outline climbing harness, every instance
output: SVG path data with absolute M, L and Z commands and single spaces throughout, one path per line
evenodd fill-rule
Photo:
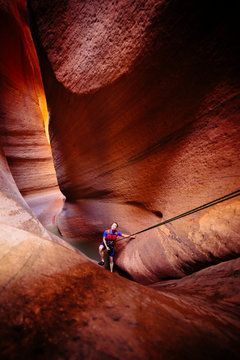
M 193 209 L 174 217 L 157 224 L 142 230 L 123 238 L 115 240 L 117 241 L 115 242 L 123 240 L 128 238 L 150 230 L 154 228 L 159 227 L 163 225 L 174 221 L 202 210 L 212 206 L 230 199 L 236 197 L 240 195 L 240 189 L 229 194 L 219 198 L 207 203 Z

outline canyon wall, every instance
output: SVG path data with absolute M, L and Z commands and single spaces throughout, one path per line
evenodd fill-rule
M 50 206 L 45 204 L 42 208 L 41 216 L 44 224 L 53 224 L 56 214 L 60 209 L 62 205 L 62 195 L 59 190 L 52 158 L 51 149 L 47 139 L 48 125 L 48 114 L 45 95 L 37 56 L 29 27 L 28 14 L 25 10 L 26 6 L 25 1 L 12 2 L 5 2 L 1 9 L 0 42 L 2 50 L 0 56 L 1 60 L 0 65 L 1 86 L 0 91 L 1 113 L 0 134 L 4 153 L 5 153 L 10 170 L 19 190 L 31 203 L 34 210 L 38 213 L 37 198 L 41 197 L 43 203 L 43 198 L 47 198 L 50 204 L 52 198 L 52 214 L 48 213 L 48 220 L 44 219 L 44 210 Z
M 198 1 L 113 1 L 84 2 L 74 1 L 53 2 L 31 0 L 30 5 L 33 32 L 42 70 L 48 105 L 51 113 L 50 128 L 53 156 L 60 188 L 66 198 L 63 208 L 56 220 L 61 233 L 69 238 L 100 240 L 103 232 L 113 221 L 118 221 L 122 233 L 133 233 L 239 189 L 239 154 L 240 146 L 239 99 L 240 52 L 238 39 L 236 9 L 234 3 Z M 152 283 L 161 278 L 181 277 L 206 266 L 239 256 L 239 233 L 240 209 L 239 200 L 233 199 L 225 203 L 138 236 L 132 241 L 119 242 L 116 258 L 117 264 L 135 279 L 144 283 Z
M 38 98 L 38 89 L 42 89 L 39 68 L 29 30 L 26 2 L 22 0 L 0 1 L 1 37 L 0 87 L 1 95 L 0 119 L 1 123 L 0 154 L 0 287 L 0 355 L 1 359 L 132 359 L 231 359 L 238 359 L 239 355 L 239 283 L 240 265 L 239 258 L 209 267 L 182 279 L 159 283 L 160 275 L 152 289 L 106 271 L 95 264 L 77 250 L 49 233 L 34 215 L 26 200 L 42 220 L 49 216 L 54 220 L 53 209 L 58 195 L 47 141 L 44 136 L 41 103 Z M 80 236 L 95 234 L 115 215 L 123 219 L 127 230 L 132 230 L 129 226 L 147 226 L 150 222 L 165 217 L 163 208 L 151 206 L 147 195 L 137 198 L 137 186 L 129 190 L 131 177 L 120 180 L 117 176 L 118 171 L 134 170 L 139 161 L 147 159 L 147 155 L 120 169 L 116 157 L 115 168 L 105 174 L 99 171 L 112 187 L 112 192 L 107 192 L 100 180 L 94 174 L 95 168 L 90 166 L 95 159 L 97 169 L 101 168 L 99 160 L 89 153 L 89 173 L 95 176 L 84 174 L 87 187 L 81 183 L 76 187 L 80 171 L 73 172 L 74 183 L 67 168 L 73 163 L 72 155 L 78 163 L 73 169 L 81 165 L 76 131 L 79 125 L 77 120 L 79 95 L 66 94 L 66 88 L 57 84 L 51 72 L 45 81 L 55 89 L 56 107 L 62 105 L 62 119 L 74 113 L 66 111 L 68 100 L 71 111 L 76 110 L 76 121 L 64 123 L 66 138 L 61 126 L 52 129 L 55 162 L 67 200 L 58 221 L 63 231 L 70 232 L 69 224 L 73 224 L 72 231 L 80 231 Z M 183 228 L 177 226 L 164 228 L 156 240 L 152 237 L 140 237 L 119 250 L 119 262 L 126 260 L 143 246 L 147 259 L 151 259 L 154 240 L 163 245 L 164 235 L 169 249 L 178 243 L 186 246 L 186 263 L 190 257 L 188 248 L 193 242 L 185 240 L 183 230 L 193 238 L 203 236 L 203 244 L 215 245 L 219 250 L 223 239 L 217 236 L 220 229 L 229 248 L 228 255 L 237 255 L 236 239 L 238 226 L 238 214 L 235 200 L 224 205 L 220 205 L 193 218 L 191 222 Z M 83 153 L 88 140 L 90 149 L 94 152 L 94 145 L 99 132 L 90 122 L 85 122 L 86 139 L 82 136 Z M 146 281 L 146 272 L 137 256 L 134 263 L 142 281 Z M 104 142 L 108 156 L 102 160 L 102 171 L 107 168 L 106 159 L 114 155 L 115 146 L 110 147 Z M 150 150 L 148 161 L 151 170 L 151 157 L 157 154 L 153 145 Z M 74 2 L 64 3 L 65 9 L 71 9 L 75 15 Z M 226 144 L 231 148 L 230 130 L 226 131 Z M 151 175 L 145 168 L 134 177 Z M 85 93 L 87 103 L 95 96 L 98 104 L 98 94 L 93 92 L 90 99 Z M 160 259 L 162 251 L 153 248 L 156 258 Z M 177 212 L 182 205 L 176 197 L 175 205 Z M 63 161 L 66 145 L 69 162 Z M 151 260 L 157 274 L 162 267 L 156 267 L 156 262 Z M 234 158 L 228 173 L 234 173 Z M 137 136 L 132 146 L 139 146 Z M 56 113 L 52 112 L 53 119 L 57 122 Z M 237 127 L 232 127 L 232 134 L 236 133 Z M 123 147 L 119 162 L 123 161 Z M 52 69 L 46 61 L 47 71 Z M 121 62 L 119 69 L 126 70 Z M 209 197 L 214 188 L 209 187 Z M 172 259 L 169 274 L 174 265 Z M 45 206 L 45 215 L 40 214 Z M 123 134 L 127 134 L 124 123 Z M 58 20 L 59 11 L 54 13 Z M 227 245 L 221 248 L 225 253 Z M 68 152 L 72 142 L 72 152 Z M 191 201 L 186 197 L 186 205 Z M 154 280 L 152 274 L 148 281 Z M 97 180 L 99 187 L 94 188 Z M 45 157 L 45 166 L 41 163 Z M 160 189 L 164 193 L 163 183 Z M 96 108 L 95 117 L 99 113 Z M 116 137 L 112 141 L 117 144 Z

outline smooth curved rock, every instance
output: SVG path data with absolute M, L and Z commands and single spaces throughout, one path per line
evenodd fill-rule
M 214 303 L 194 298 L 194 304 L 188 296 L 176 295 L 174 291 L 157 292 L 105 271 L 72 251 L 22 230 L 13 231 L 11 227 L 4 225 L 1 230 L 0 243 L 2 251 L 0 284 L 1 288 L 0 295 L 1 341 L 0 350 L 3 358 L 15 357 L 16 354 L 21 354 L 19 358 L 47 358 L 58 359 L 63 356 L 71 359 L 87 358 L 146 359 L 146 357 L 154 359 L 169 359 L 169 352 L 172 359 L 190 358 L 194 355 L 195 359 L 212 358 L 226 358 L 237 359 L 239 348 L 237 332 L 238 324 L 236 308 L 218 298 Z M 239 274 L 239 262 L 231 265 Z M 197 287 L 191 282 L 193 289 Z M 204 347 L 201 345 L 204 338 Z
M 189 358 L 196 353 L 196 359 L 206 358 L 206 353 L 212 358 L 222 355 L 237 359 L 239 348 L 237 334 L 238 322 L 236 321 L 237 311 L 219 297 L 217 312 L 215 302 L 194 299 L 193 303 L 185 296 L 169 291 L 157 292 L 110 273 L 92 263 L 83 255 L 63 242 L 55 243 L 42 231 L 43 227 L 32 215 L 17 189 L 3 155 L 0 162 L 1 196 L 0 200 L 1 210 L 0 246 L 1 250 L 0 275 L 0 323 L 1 335 L 0 350 L 1 358 L 47 358 L 58 359 L 63 356 L 74 359 L 85 358 L 126 358 L 143 359 L 147 357 L 168 359 L 170 351 L 172 359 Z M 233 282 L 239 274 L 239 261 L 234 263 L 220 264 L 229 281 L 224 287 L 232 302 Z M 196 283 L 188 280 L 193 292 Z M 211 282 L 215 274 L 213 268 Z M 201 346 L 203 337 L 205 346 Z M 103 331 L 107 328 L 107 336 Z M 221 333 L 218 329 L 221 324 Z M 236 287 L 234 293 L 237 297 Z
M 228 261 L 179 280 L 162 284 L 156 283 L 157 291 L 112 274 L 97 266 L 82 254 L 60 239 L 50 235 L 34 215 L 20 193 L 12 175 L 15 167 L 9 167 L 2 145 L 7 149 L 9 131 L 1 131 L 0 147 L 0 334 L 0 359 L 100 359 L 193 359 L 239 359 L 239 316 L 238 312 L 239 296 L 239 259 Z M 72 221 L 74 231 L 78 231 L 78 215 L 82 223 L 78 236 L 96 234 L 110 218 L 118 214 L 126 230 L 131 230 L 130 225 L 137 228 L 161 217 L 161 211 L 144 202 L 133 200 L 136 188 L 132 189 L 131 196 L 117 196 L 113 199 L 114 192 L 107 192 L 103 188 L 95 189 L 89 181 L 89 188 L 75 187 L 76 197 L 71 184 L 61 183 L 68 197 L 58 221 L 66 229 Z M 173 250 L 179 249 L 173 242 L 182 242 L 185 247 L 180 249 L 191 251 L 191 244 L 204 240 L 203 244 L 211 247 L 212 243 L 219 248 L 214 252 L 223 256 L 219 244 L 228 239 L 229 252 L 235 247 L 238 225 L 237 201 L 232 201 L 225 205 L 220 205 L 203 213 L 184 225 L 164 228 L 158 241 L 162 249 L 164 241 L 171 240 Z M 29 116 L 29 107 L 24 108 L 26 83 L 24 79 L 21 88 L 15 78 L 16 94 L 12 96 L 12 82 L 1 71 L 1 76 L 4 80 L 1 94 L 5 95 L 2 109 L 6 109 L 7 99 L 11 99 L 8 111 L 1 119 L 5 130 L 12 119 L 10 115 L 17 102 L 21 111 L 20 124 L 25 116 Z M 48 215 L 53 216 L 56 198 L 54 194 L 46 193 L 50 183 L 46 181 L 43 199 L 35 196 L 39 190 L 34 183 L 28 187 L 34 190 L 27 199 L 44 223 Z M 22 34 L 21 29 L 27 30 L 25 1 L 0 2 L 1 18 L 21 19 L 21 25 L 13 37 L 18 45 Z M 119 245 L 119 261 L 128 261 L 132 253 L 144 246 L 147 258 L 152 243 L 140 238 L 126 246 Z M 28 43 L 22 43 L 21 54 L 17 45 L 13 53 L 18 64 L 19 56 L 24 60 L 29 51 Z M 136 258 L 134 264 L 141 278 L 146 281 L 141 261 Z M 112 184 L 114 191 L 118 188 L 120 193 L 124 194 L 124 188 L 117 177 Z M 26 72 L 29 90 L 36 79 L 29 80 L 30 73 Z M 168 255 L 169 271 L 174 268 L 174 261 Z M 56 128 L 55 146 L 59 135 L 59 150 L 63 144 Z M 50 205 L 42 218 L 44 203 Z M 23 175 L 27 178 L 26 167 L 22 167 Z M 176 210 L 183 205 L 176 201 Z M 129 194 L 127 184 L 125 180 L 125 192 Z M 15 117 L 12 127 L 19 121 Z M 6 31 L 6 39 L 12 33 Z M 40 151 L 36 142 L 36 154 Z M 220 230 L 222 237 L 219 241 L 218 234 Z M 156 273 L 164 266 L 155 268 Z M 67 161 L 62 174 L 67 170 Z M 22 157 L 22 146 L 18 146 Z M 116 177 L 117 169 L 111 173 Z M 32 94 L 33 103 L 37 98 Z M 186 252 L 187 261 L 191 256 Z M 201 238 L 201 234 L 206 234 L 206 238 Z M 156 251 L 156 259 L 161 254 Z M 9 82 L 11 91 L 7 92 Z M 18 154 L 16 145 L 14 155 Z M 37 130 L 39 125 L 35 118 Z M 151 272 L 149 281 L 153 280 Z M 212 195 L 211 188 L 208 195 Z M 168 244 L 169 255 L 171 249 Z M 31 104 L 29 97 L 27 103 Z
M 2 50 L 1 55 L 0 73 L 1 77 L 1 117 L 0 132 L 2 140 L 3 149 L 12 173 L 19 189 L 23 195 L 36 194 L 41 194 L 48 190 L 57 191 L 58 187 L 56 176 L 53 164 L 51 150 L 49 146 L 44 128 L 48 126 L 48 115 L 44 90 L 37 56 L 28 24 L 28 16 L 25 1 L 19 1 L 7 2 L 6 0 L 5 5 L 1 5 L 1 15 L 0 42 Z
M 96 239 L 113 220 L 118 221 L 123 232 L 134 232 L 192 209 L 238 189 L 239 185 L 239 156 L 240 144 L 239 101 L 240 53 L 237 38 L 237 11 L 233 4 L 226 8 L 222 3 L 179 1 L 136 1 L 127 6 L 125 1 L 110 3 L 106 1 L 88 3 L 72 1 L 63 3 L 42 1 L 31 0 L 34 34 L 44 78 L 47 98 L 51 114 L 50 124 L 52 149 L 57 175 L 61 190 L 66 197 L 64 206 L 57 219 L 58 227 L 64 236 L 82 239 L 86 236 Z M 144 234 L 118 251 L 117 263 L 135 279 L 145 283 L 151 283 L 161 278 L 178 277 L 223 260 L 239 256 L 239 235 L 232 228 L 239 228 L 239 202 L 233 200 L 218 207 L 178 221 L 167 227 Z
M 51 149 L 47 139 L 48 114 L 38 59 L 29 28 L 25 1 L 14 1 L 12 2 L 5 2 L 1 5 L 0 18 L 0 45 L 2 50 L 0 56 L 0 67 L 1 85 L 0 89 L 1 103 L 1 114 L 0 133 L 4 152 L 13 177 L 20 192 L 24 195 L 35 214 L 45 226 L 51 227 L 57 214 L 62 207 L 63 197 L 59 190 L 52 158 Z M 51 213 L 49 203 L 52 202 Z M 55 200 L 51 199 L 54 195 Z

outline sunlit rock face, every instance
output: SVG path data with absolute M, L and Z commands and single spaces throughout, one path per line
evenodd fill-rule
M 1 56 L 1 96 L 1 135 L 0 144 L 0 224 L 0 359 L 167 359 L 239 359 L 239 316 L 238 312 L 239 296 L 239 259 L 231 260 L 205 269 L 200 272 L 184 278 L 163 283 L 158 281 L 154 285 L 154 290 L 123 278 L 116 274 L 111 274 L 93 263 L 77 250 L 56 237 L 50 235 L 34 215 L 22 196 L 18 188 L 22 191 L 30 204 L 42 219 L 52 212 L 56 198 L 47 191 L 49 184 L 45 188 L 32 184 L 25 193 L 25 182 L 20 183 L 7 153 L 12 143 L 15 156 L 23 154 L 19 138 L 9 140 L 9 126 L 20 122 L 29 117 L 29 108 L 35 108 L 30 99 L 35 103 L 36 99 L 32 86 L 39 79 L 36 74 L 29 81 L 30 71 L 23 79 L 19 68 L 19 85 L 13 67 L 12 72 L 2 71 L 4 65 L 8 60 L 9 48 L 2 46 Z M 84 191 L 85 196 L 71 197 L 71 189 L 65 206 L 66 216 L 59 217 L 59 222 L 68 226 L 70 221 L 78 225 L 81 218 L 80 234 L 95 233 L 109 220 L 110 214 L 122 216 L 126 229 L 132 224 L 138 226 L 147 226 L 148 222 L 160 217 L 159 209 L 150 212 L 148 207 L 131 200 L 124 201 L 117 197 L 114 202 L 109 201 L 110 194 L 103 191 L 98 192 L 89 189 Z M 0 1 L 0 15 L 5 25 L 4 29 L 5 37 L 1 35 L 1 41 L 8 37 L 10 46 L 12 19 L 22 19 L 17 31 L 11 39 L 17 42 L 11 47 L 16 63 L 30 55 L 33 45 L 29 38 L 19 49 L 19 42 L 25 32 L 29 32 L 25 2 L 20 0 L 8 2 Z M 234 232 L 228 233 L 230 216 L 236 215 L 235 222 L 231 219 L 231 228 L 235 231 L 238 225 L 236 204 L 233 202 L 205 213 L 194 224 L 196 232 L 191 231 L 191 237 L 196 239 L 198 228 L 213 237 L 215 229 L 212 225 L 209 230 L 209 217 L 214 217 L 216 226 L 220 226 L 217 220 L 223 222 L 222 212 L 227 216 L 221 231 L 231 235 L 234 244 Z M 140 245 L 141 239 L 122 248 L 123 259 L 129 259 L 130 246 Z M 167 227 L 163 231 L 168 239 L 173 239 L 178 230 Z M 19 120 L 10 116 L 17 105 L 20 110 Z M 44 217 L 40 212 L 47 197 L 47 206 Z M 143 273 L 140 261 L 136 258 L 135 265 L 139 264 L 139 271 Z M 150 249 L 145 242 L 144 248 L 147 255 Z M 13 87 L 11 76 L 15 74 L 16 78 Z M 192 229 L 191 224 L 184 230 L 188 233 Z M 23 175 L 26 179 L 26 167 L 22 167 Z M 37 129 L 39 125 L 34 116 L 33 121 Z M 33 135 L 27 139 L 36 139 L 33 126 Z M 36 154 L 39 150 L 39 143 L 36 141 Z M 36 162 L 36 168 L 40 177 L 41 173 Z M 28 145 L 33 153 L 35 147 Z M 94 191 L 96 200 L 90 195 Z M 180 244 L 183 238 L 176 238 Z M 26 101 L 26 88 L 29 92 Z M 216 239 L 216 247 L 220 243 Z M 11 94 L 15 88 L 15 95 Z M 37 193 L 43 196 L 37 197 Z M 156 257 L 160 254 L 156 251 Z
M 29 202 L 36 215 L 40 215 L 40 219 L 44 225 L 52 226 L 62 205 L 62 195 L 59 190 L 53 164 L 51 151 L 44 128 L 48 127 L 48 115 L 45 96 L 40 71 L 38 60 L 29 27 L 25 1 L 7 2 L 1 5 L 0 39 L 1 51 L 0 71 L 1 81 L 0 93 L 1 101 L 1 111 L 0 134 L 4 152 L 13 177 L 20 191 Z M 47 219 L 41 215 L 48 209 Z M 51 211 L 48 211 L 52 203 Z
M 1 54 L 0 72 L 1 76 L 1 120 L 0 129 L 3 147 L 11 171 L 19 189 L 23 195 L 28 195 L 57 189 L 57 182 L 52 160 L 51 150 L 49 146 L 44 128 L 44 122 L 47 123 L 48 116 L 45 97 L 38 60 L 28 24 L 28 14 L 23 10 L 26 6 L 24 1 L 6 2 L 6 5 L 1 5 L 1 36 L 0 40 L 2 49 Z
M 239 303 L 237 287 L 239 280 L 239 259 L 203 270 L 199 277 L 187 277 L 185 283 L 175 282 L 164 284 L 155 284 L 158 291 L 143 286 L 106 271 L 94 264 L 79 252 L 59 240 L 59 244 L 52 241 L 40 223 L 34 217 L 21 196 L 11 175 L 5 158 L 1 150 L 0 157 L 0 215 L 1 219 L 0 236 L 1 261 L 0 266 L 0 328 L 1 332 L 0 353 L 2 359 L 43 359 L 47 358 L 56 359 L 62 358 L 123 359 L 169 359 L 169 352 L 172 359 L 189 359 L 194 355 L 195 359 L 216 358 L 226 358 L 237 359 L 239 353 L 238 328 L 239 328 L 237 303 Z M 202 278 L 205 286 L 201 295 Z
M 31 0 L 35 36 L 42 67 L 48 102 L 51 114 L 50 127 L 54 160 L 60 187 L 67 199 L 57 220 L 58 226 L 62 233 L 68 237 L 91 238 L 103 232 L 113 220 L 118 221 L 123 233 L 132 233 L 227 194 L 239 188 L 239 143 L 240 133 L 239 110 L 239 43 L 237 39 L 237 12 L 233 4 L 226 6 L 219 2 L 161 1 L 110 2 L 106 1 L 92 2 L 66 1 L 61 3 Z M 154 282 L 160 278 L 179 277 L 205 266 L 239 255 L 239 201 L 233 200 L 139 236 L 133 241 L 119 246 L 116 262 L 136 279 L 145 283 Z

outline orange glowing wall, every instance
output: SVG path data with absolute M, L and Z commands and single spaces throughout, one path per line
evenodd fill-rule
M 1 48 L 0 57 L 0 74 L 1 78 L 0 97 L 1 116 L 0 127 L 1 137 L 4 151 L 14 178 L 19 188 L 23 195 L 37 191 L 57 187 L 57 183 L 55 171 L 52 160 L 51 150 L 49 145 L 48 126 L 48 111 L 39 63 L 29 26 L 29 18 L 26 6 L 26 1 L 19 0 L 11 2 L 7 2 L 0 5 L 0 44 Z

